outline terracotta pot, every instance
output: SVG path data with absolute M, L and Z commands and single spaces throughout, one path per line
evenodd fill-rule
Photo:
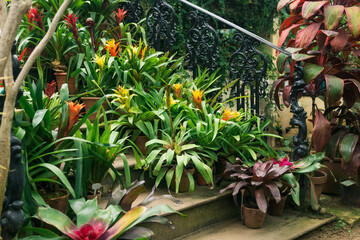
M 149 142 L 149 138 L 148 137 L 144 135 L 141 135 L 136 138 L 135 143 L 143 155 L 147 154 L 146 153 L 148 148 L 145 145 L 148 140 Z
M 360 207 L 360 187 L 359 185 L 345 186 L 342 184 L 340 184 L 341 194 L 341 198 L 343 203 L 349 205 Z
M 54 75 L 56 79 L 58 90 L 59 91 L 64 83 L 66 83 L 67 73 L 54 73 Z M 71 95 L 77 94 L 77 89 L 75 85 L 75 77 L 69 77 L 68 82 L 68 87 L 70 96 Z
M 319 170 L 321 170 L 325 172 L 328 176 L 327 180 L 325 184 L 322 192 L 324 193 L 331 194 L 340 194 L 340 179 L 345 179 L 348 175 L 342 170 L 341 165 L 341 158 L 336 158 L 332 160 L 326 157 L 324 158 L 324 162 L 323 164 L 328 167 L 326 168 L 324 167 Z M 334 176 L 335 177 L 337 181 L 335 182 Z M 334 177 L 332 175 L 333 173 Z
M 318 170 L 317 170 L 313 173 L 315 173 L 315 176 L 310 177 L 315 189 L 315 192 L 318 200 L 319 200 L 324 186 L 327 180 L 327 175 L 324 171 Z M 310 196 L 311 198 L 311 193 Z
M 179 193 L 188 192 L 190 187 L 190 182 L 186 172 L 189 172 L 192 176 L 194 173 L 195 169 L 191 169 L 187 170 L 184 169 L 182 174 L 179 186 Z M 174 171 L 174 175 L 171 182 L 170 186 L 171 190 L 175 192 L 176 190 L 175 173 Z
M 64 213 L 66 213 L 68 204 L 68 198 L 70 194 L 71 193 L 63 189 L 58 189 L 57 192 L 61 192 L 61 196 L 52 198 L 46 198 L 45 196 L 44 200 L 49 206 Z
M 92 194 L 89 194 L 87 197 L 88 200 L 94 199 L 96 197 L 97 198 L 97 202 L 99 206 L 102 194 L 101 191 L 97 191 L 96 195 Z
M 247 206 L 242 206 L 242 210 L 243 222 L 248 228 L 254 229 L 258 229 L 262 227 L 266 215 L 267 214 L 262 212 L 258 209 L 250 208 L 245 207 Z
M 288 195 L 286 195 L 281 197 L 281 201 L 278 203 L 275 202 L 277 201 L 273 198 L 270 199 L 268 207 L 267 213 L 272 216 L 278 216 L 282 215 L 286 201 Z
M 87 113 L 93 105 L 99 100 L 102 98 L 100 97 L 81 97 L 82 102 L 85 104 L 85 109 Z M 97 112 L 94 112 L 94 113 L 90 115 L 88 119 L 92 122 L 94 122 L 95 121 Z M 110 109 L 109 108 L 109 106 L 106 100 L 105 100 L 102 105 L 105 109 L 106 110 Z M 100 118 L 99 121 L 103 121 L 103 118 Z
M 197 180 L 197 184 L 201 186 L 209 186 L 211 185 L 211 181 L 210 183 L 207 183 L 203 176 L 202 176 L 200 172 L 197 171 L 196 180 Z

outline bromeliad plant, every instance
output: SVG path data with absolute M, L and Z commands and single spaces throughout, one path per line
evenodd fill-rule
M 287 86 L 283 87 L 283 100 L 285 105 L 289 107 L 289 97 L 292 86 L 294 82 L 294 65 L 296 61 L 300 61 L 304 62 L 304 79 L 306 84 L 305 91 L 313 100 L 313 107 L 312 114 L 314 119 L 313 144 L 316 151 L 321 152 L 329 141 L 331 135 L 330 124 L 331 117 L 325 118 L 322 111 L 316 110 L 315 99 L 319 97 L 324 100 L 325 105 L 325 109 L 333 107 L 340 106 L 350 109 L 360 96 L 360 71 L 358 58 L 360 55 L 359 43 L 360 37 L 360 30 L 359 23 L 360 13 L 359 2 L 354 0 L 312 1 L 308 1 L 280 0 L 278 4 L 278 10 L 282 9 L 285 5 L 290 4 L 290 9 L 291 15 L 284 21 L 280 27 L 280 33 L 279 46 L 283 46 L 291 30 L 294 38 L 290 38 L 287 42 L 288 51 L 293 52 L 289 75 L 280 77 L 273 85 L 275 101 L 280 109 L 280 103 L 278 93 L 285 82 L 290 82 Z M 288 57 L 281 53 L 277 60 L 278 69 L 282 73 Z M 354 141 L 350 141 L 348 147 L 354 146 Z
M 219 192 L 222 193 L 230 189 L 234 190 L 232 194 L 236 205 L 238 205 L 238 196 L 241 189 L 245 188 L 248 194 L 245 198 L 245 204 L 249 205 L 249 207 L 258 208 L 263 212 L 266 213 L 268 205 L 268 197 L 273 196 L 277 203 L 281 201 L 281 194 L 280 189 L 285 182 L 282 177 L 286 174 L 290 173 L 291 169 L 291 164 L 281 164 L 270 160 L 265 162 L 258 161 L 252 166 L 245 163 L 238 163 L 232 164 L 228 162 L 224 173 L 230 173 L 230 176 L 233 180 L 233 182 Z
M 85 201 L 82 197 L 81 199 L 69 200 L 71 208 L 76 213 L 77 224 L 73 223 L 70 218 L 61 212 L 51 208 L 39 207 L 37 217 L 46 223 L 52 225 L 73 240 L 80 240 L 84 239 L 93 240 L 107 240 L 116 239 L 120 237 L 123 239 L 146 239 L 151 238 L 154 234 L 150 229 L 142 227 L 137 227 L 135 226 L 142 222 L 156 222 L 168 225 L 173 228 L 172 223 L 167 219 L 158 215 L 164 213 L 176 213 L 185 216 L 166 205 L 157 205 L 151 208 L 148 208 L 144 205 L 152 202 L 147 199 L 141 204 L 126 212 L 119 206 L 110 205 L 104 210 L 99 207 L 96 199 Z

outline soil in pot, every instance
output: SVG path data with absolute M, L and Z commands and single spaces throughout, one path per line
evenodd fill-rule
M 278 216 L 282 215 L 286 201 L 288 195 L 286 195 L 281 197 L 281 201 L 278 203 L 275 202 L 277 201 L 273 198 L 270 198 L 269 204 L 268 207 L 267 213 L 272 216 Z
M 267 213 L 264 213 L 258 209 L 253 208 L 249 208 L 245 206 L 242 206 L 242 213 L 243 223 L 244 223 L 246 227 L 253 229 L 258 229 L 262 227 L 266 214 Z
M 64 213 L 66 213 L 68 205 L 68 198 L 70 194 L 69 192 L 63 189 L 58 189 L 54 192 L 48 193 L 44 190 L 43 189 L 43 193 L 40 194 L 43 196 L 44 200 L 50 207 L 60 211 Z
M 332 194 L 340 194 L 340 179 L 345 179 L 348 175 L 342 170 L 341 165 L 341 160 L 340 158 L 336 158 L 332 160 L 326 157 L 324 159 L 324 163 L 323 163 L 326 167 L 321 168 L 320 170 L 325 172 L 328 176 L 328 177 L 323 189 L 323 193 Z M 332 175 L 333 173 L 334 177 Z M 337 181 L 334 180 L 336 179 Z
M 66 83 L 67 73 L 54 73 L 56 79 L 58 90 L 59 91 L 64 83 Z M 68 87 L 70 96 L 71 95 L 77 94 L 78 91 L 77 90 L 75 83 L 75 77 L 69 77 L 68 82 Z
M 182 174 L 179 186 L 179 193 L 181 193 L 188 192 L 190 188 L 190 182 L 186 172 L 190 172 L 191 176 L 192 174 L 193 176 L 195 169 L 191 169 L 187 170 L 184 169 Z M 175 192 L 176 190 L 175 174 L 175 172 L 171 182 L 170 187 L 171 190 Z
M 82 102 L 85 104 L 85 109 L 87 113 L 93 105 L 99 100 L 102 98 L 98 97 L 81 97 Z M 92 114 L 91 114 L 88 119 L 92 122 L 94 122 L 96 118 L 97 112 L 96 112 Z M 109 109 L 109 106 L 106 100 L 105 100 L 102 105 L 106 111 L 107 110 Z M 103 121 L 103 120 L 102 116 L 99 120 L 99 121 Z M 102 111 L 101 112 L 102 114 Z
M 314 173 L 314 174 L 315 175 L 310 177 L 315 189 L 315 191 L 318 201 L 320 198 L 321 194 L 323 190 L 323 188 L 327 180 L 327 175 L 324 171 L 318 170 L 317 169 Z M 309 194 L 309 197 L 311 197 L 311 194 Z

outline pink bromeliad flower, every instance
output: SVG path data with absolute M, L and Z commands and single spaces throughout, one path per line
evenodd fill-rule
M 290 160 L 288 156 L 285 157 L 281 158 L 282 159 L 275 160 L 272 158 L 271 158 L 273 162 L 273 164 L 279 164 L 280 168 L 282 166 L 291 166 L 294 164 L 288 160 Z

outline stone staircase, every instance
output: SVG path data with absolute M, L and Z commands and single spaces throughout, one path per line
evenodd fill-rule
M 247 228 L 241 223 L 239 209 L 235 207 L 230 191 L 223 194 L 219 194 L 219 190 L 223 187 L 197 186 L 196 184 L 194 192 L 177 194 L 169 192 L 184 203 L 177 204 L 166 199 L 162 199 L 151 204 L 168 204 L 174 209 L 188 216 L 184 218 L 177 214 L 170 214 L 164 215 L 176 226 L 173 230 L 161 224 L 149 223 L 142 224 L 143 226 L 151 228 L 155 235 L 154 240 L 170 240 L 174 239 L 179 240 L 213 240 L 217 239 L 224 240 L 230 239 L 259 240 L 278 240 L 295 239 L 300 236 L 334 220 L 335 217 L 327 215 L 305 215 L 295 210 L 287 209 L 281 217 L 275 217 L 267 215 L 265 221 L 263 228 L 255 230 Z M 157 196 L 169 194 L 165 187 L 161 187 L 154 195 Z M 136 205 L 146 198 L 148 192 L 140 195 L 134 203 Z M 135 159 L 132 155 L 127 155 L 129 164 L 131 167 L 135 166 Z M 123 166 L 121 158 L 115 162 L 116 169 L 121 170 Z M 140 175 L 138 171 L 133 171 L 132 178 Z M 152 184 L 148 183 L 149 191 Z

